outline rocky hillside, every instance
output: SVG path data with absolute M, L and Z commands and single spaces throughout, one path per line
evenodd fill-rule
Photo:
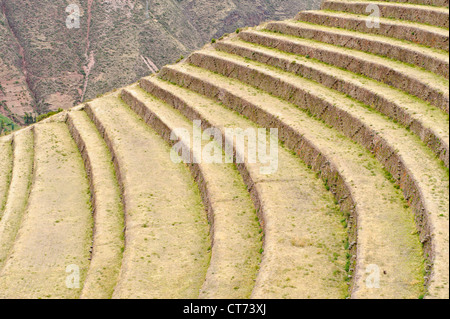
M 23 124 L 23 114 L 35 112 L 41 113 L 60 108 L 67 109 L 87 99 L 91 99 L 114 88 L 129 84 L 170 62 L 199 48 L 206 42 L 246 25 L 256 25 L 265 20 L 289 18 L 302 9 L 318 8 L 320 0 L 220 0 L 42 0 L 38 2 L 30 0 L 0 0 L 0 113 Z M 66 21 L 68 15 L 77 13 L 73 9 L 65 10 L 71 3 L 79 6 L 79 28 L 67 28 Z

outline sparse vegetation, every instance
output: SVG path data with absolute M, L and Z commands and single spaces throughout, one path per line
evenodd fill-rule
M 18 129 L 20 127 L 8 118 L 0 114 L 0 136 L 8 134 Z
M 59 109 L 55 111 L 51 111 L 47 113 L 38 115 L 36 119 L 34 120 L 37 122 L 39 122 L 50 117 L 59 113 L 63 111 L 63 109 L 59 108 Z

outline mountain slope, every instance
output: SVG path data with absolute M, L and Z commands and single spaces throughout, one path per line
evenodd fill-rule
M 210 39 L 247 25 L 256 25 L 265 20 L 287 18 L 302 9 L 318 8 L 319 0 L 294 1 L 264 0 L 241 1 L 233 0 L 220 1 L 164 0 L 90 0 L 69 2 L 77 5 L 80 11 L 80 28 L 66 28 L 68 0 L 44 0 L 37 3 L 30 0 L 1 0 L 0 29 L 0 83 L 7 93 L 5 98 L 0 91 L 0 100 L 6 100 L 0 112 L 11 117 L 16 114 L 16 123 L 27 112 L 41 113 L 60 108 L 67 109 L 87 99 L 91 99 L 114 88 L 129 84 L 170 62 L 199 48 Z

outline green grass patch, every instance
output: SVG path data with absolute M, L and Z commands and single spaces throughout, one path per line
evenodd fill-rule
M 3 135 L 7 134 L 20 128 L 20 126 L 12 121 L 12 120 L 0 114 L 0 136 Z

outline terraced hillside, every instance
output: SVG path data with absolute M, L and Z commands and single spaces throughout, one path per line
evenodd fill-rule
M 163 67 L 158 73 L 0 139 L 0 298 L 411 298 L 449 298 L 449 91 L 448 0 L 383 1 L 325 0 L 320 11 L 302 11 L 293 19 L 244 29 L 209 44 L 177 64 Z M 375 5 L 381 13 L 378 28 L 368 26 L 366 7 Z M 267 152 L 276 153 L 276 163 L 268 161 Z M 252 143 L 252 132 L 258 132 L 258 145 Z M 258 160 L 251 154 L 258 147 Z M 233 141 L 245 141 L 242 148 Z M 198 149 L 205 150 L 200 161 Z M 233 128 L 236 136 L 226 134 Z

